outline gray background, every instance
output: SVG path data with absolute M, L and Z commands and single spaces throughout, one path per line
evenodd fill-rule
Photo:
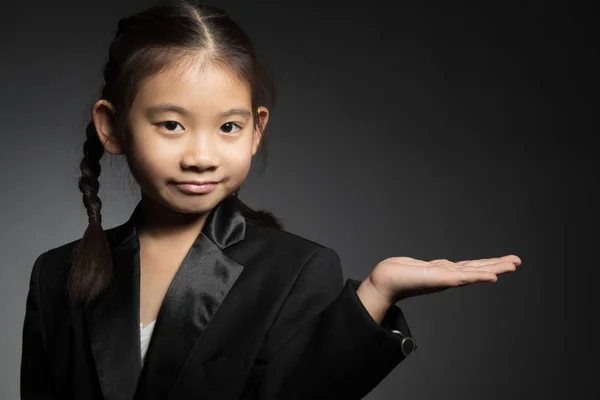
M 218 1 L 249 33 L 274 70 L 280 97 L 269 122 L 270 152 L 267 167 L 261 175 L 254 169 L 240 196 L 252 207 L 269 209 L 282 218 L 288 230 L 338 250 L 346 276 L 362 280 L 379 260 L 393 256 L 459 260 L 517 254 L 523 259 L 522 268 L 492 284 L 471 285 L 400 302 L 420 349 L 385 378 L 367 399 L 469 399 L 596 398 L 599 391 L 597 372 L 598 347 L 591 306 L 598 258 L 592 250 L 597 241 L 595 206 L 598 200 L 597 153 L 590 138 L 598 132 L 598 46 L 591 41 L 593 12 L 575 3 L 521 2 L 378 2 L 359 3 L 319 1 L 277 2 Z M 101 70 L 119 18 L 151 4 L 147 1 L 37 1 L 3 4 L 1 18 L 0 108 L 2 117 L 0 278 L 0 399 L 18 399 L 21 334 L 29 276 L 34 260 L 41 252 L 79 238 L 88 222 L 76 183 L 85 127 L 101 87 Z M 105 229 L 126 221 L 139 196 L 122 159 L 104 160 L 101 183 Z

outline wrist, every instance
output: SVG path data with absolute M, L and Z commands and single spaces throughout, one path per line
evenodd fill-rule
M 366 309 L 377 324 L 381 324 L 382 321 L 387 311 L 395 303 L 390 299 L 389 299 L 376 289 L 372 283 L 369 276 L 364 280 L 363 280 L 357 289 L 357 294 Z

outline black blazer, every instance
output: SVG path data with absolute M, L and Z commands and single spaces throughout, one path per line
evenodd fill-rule
M 69 307 L 65 293 L 66 275 L 72 250 L 77 241 L 46 251 L 37 258 L 32 270 L 23 331 L 21 370 L 21 398 L 25 400 L 42 399 L 104 399 L 108 400 L 207 399 L 361 399 L 410 353 L 410 332 L 400 308 L 394 305 L 387 313 L 381 326 L 374 321 L 355 293 L 360 281 L 348 279 L 344 286 L 339 256 L 334 250 L 286 231 L 261 226 L 246 219 L 227 197 L 213 210 L 170 284 L 158 315 L 143 367 L 141 363 L 139 321 L 139 244 L 135 227 L 140 208 L 138 204 L 127 222 L 106 231 L 113 254 L 116 277 L 111 287 L 88 306 Z

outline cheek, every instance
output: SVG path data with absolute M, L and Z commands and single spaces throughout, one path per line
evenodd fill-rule
M 133 163 L 130 163 L 131 168 L 134 169 L 138 177 L 148 181 L 154 176 L 160 176 L 164 174 L 165 170 L 165 166 L 169 165 L 169 160 L 173 160 L 175 155 L 170 152 L 168 147 L 154 142 L 148 137 L 142 143 L 135 140 L 132 141 L 130 151 L 130 159 L 135 160 Z M 160 152 L 156 150 L 160 148 Z
M 237 173 L 245 173 L 246 170 L 249 169 L 250 165 L 250 157 L 249 157 L 245 155 L 241 155 L 235 158 L 231 159 L 230 159 L 229 163 L 231 167 L 232 171 L 234 171 Z
M 222 157 L 225 157 L 227 163 L 231 168 L 231 169 L 236 171 L 248 169 L 250 167 L 252 156 L 252 144 L 250 138 L 244 137 L 243 139 L 234 144 L 226 144 L 221 150 Z
M 240 181 L 244 179 L 248 175 L 251 163 L 251 153 L 244 151 L 229 155 L 227 161 L 229 173 L 236 178 L 235 181 Z

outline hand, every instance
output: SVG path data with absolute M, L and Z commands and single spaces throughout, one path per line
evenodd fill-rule
M 408 257 L 392 257 L 379 262 L 364 282 L 365 290 L 377 295 L 380 300 L 390 306 L 400 300 L 410 297 L 442 291 L 452 287 L 456 287 L 479 282 L 496 282 L 498 274 L 513 272 L 521 263 L 520 258 L 515 255 L 508 255 L 504 257 L 454 262 L 444 259 L 424 261 Z

